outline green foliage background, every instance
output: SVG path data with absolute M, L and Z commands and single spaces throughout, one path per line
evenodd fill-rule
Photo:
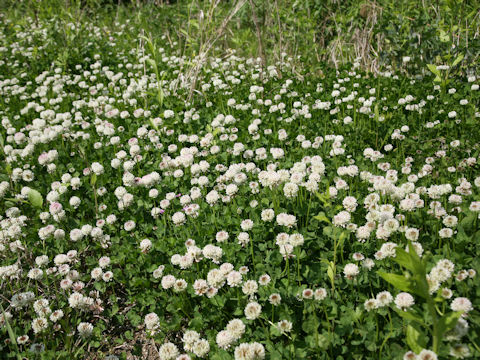
M 369 70 L 377 70 L 387 65 L 397 68 L 404 66 L 402 59 L 406 56 L 413 58 L 407 65 L 413 69 L 416 63 L 440 63 L 448 61 L 462 53 L 470 67 L 478 67 L 480 52 L 480 3 L 474 0 L 385 0 L 381 1 L 295 0 L 247 0 L 231 20 L 216 43 L 212 52 L 222 53 L 231 48 L 244 56 L 261 56 L 266 64 L 280 60 L 283 53 L 296 59 L 298 63 L 316 73 L 321 65 L 329 64 L 339 68 L 344 64 L 358 59 L 363 67 Z M 139 25 L 155 39 L 166 34 L 171 42 L 177 41 L 179 51 L 185 55 L 197 55 L 206 40 L 218 32 L 222 22 L 235 6 L 236 1 L 174 0 L 133 1 L 116 0 L 29 0 L 17 1 L 7 0 L 0 3 L 0 10 L 10 17 L 15 17 L 20 26 L 28 14 L 38 19 L 62 18 L 65 22 L 80 24 L 83 17 L 95 18 L 99 25 L 114 27 L 115 22 L 132 21 Z M 51 40 L 56 42 L 58 51 L 54 54 L 44 54 L 51 60 L 76 64 L 89 52 L 74 46 L 79 37 L 89 35 L 80 31 L 74 34 L 65 29 L 52 28 Z

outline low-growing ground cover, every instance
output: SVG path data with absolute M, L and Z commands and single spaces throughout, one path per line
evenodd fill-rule
M 26 18 L 22 25 L 2 16 L 0 75 L 1 159 L 0 182 L 0 313 L 1 356 L 7 358 L 122 358 L 134 356 L 167 359 L 372 359 L 415 359 L 480 357 L 478 261 L 480 238 L 479 110 L 478 74 L 457 71 L 458 61 L 431 67 L 418 77 L 388 69 L 377 74 L 365 73 L 356 63 L 337 69 L 322 69 L 323 77 L 294 67 L 287 54 L 278 62 L 264 67 L 262 59 L 246 59 L 232 51 L 221 57 L 181 57 L 176 43 L 166 35 L 153 43 L 135 26 L 123 21 L 106 28 L 85 20 L 80 23 Z M 74 42 L 76 61 L 59 57 L 54 39 L 61 32 L 81 41 Z

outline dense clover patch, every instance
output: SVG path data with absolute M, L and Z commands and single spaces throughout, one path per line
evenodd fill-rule
M 0 177 L 0 331 L 1 353 L 35 358 L 126 358 L 128 352 L 140 356 L 140 346 L 150 346 L 156 359 L 274 359 L 367 358 L 371 357 L 416 359 L 479 356 L 478 278 L 480 233 L 479 114 L 478 75 L 454 76 L 447 87 L 438 85 L 429 74 L 415 79 L 389 69 L 375 75 L 361 71 L 356 63 L 337 71 L 327 69 L 321 78 L 298 73 L 289 57 L 265 67 L 259 59 L 245 59 L 232 52 L 223 58 L 209 57 L 201 67 L 192 99 L 188 100 L 193 80 L 181 73 L 187 63 L 204 61 L 182 57 L 165 36 L 154 55 L 134 45 L 125 34 L 137 35 L 137 27 L 119 23 L 113 33 L 89 23 L 81 25 L 90 31 L 89 42 L 78 46 L 84 57 L 73 69 L 45 62 L 37 72 L 26 64 L 38 49 L 53 51 L 54 45 L 47 41 L 51 24 L 28 20 L 29 27 L 18 27 L 2 34 L 0 73 L 1 162 Z

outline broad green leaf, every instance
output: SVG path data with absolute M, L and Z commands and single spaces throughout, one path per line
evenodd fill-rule
M 314 218 L 320 221 L 324 221 L 325 222 L 330 223 L 330 221 L 326 216 L 324 212 L 320 212 L 318 215 L 314 216 Z
M 412 293 L 416 293 L 415 284 L 412 280 L 406 278 L 405 276 L 378 271 L 377 273 L 386 281 L 393 285 L 396 289 L 403 291 Z
M 415 293 L 425 299 L 426 299 L 430 296 L 429 291 L 429 287 L 428 282 L 425 275 L 421 275 L 417 274 L 413 278 L 415 281 L 415 285 L 416 285 L 415 289 Z
M 472 213 L 461 220 L 460 224 L 463 228 L 465 230 L 469 231 L 474 223 L 475 219 L 477 218 L 476 214 Z
M 28 199 L 31 205 L 37 208 L 42 208 L 43 203 L 43 199 L 41 194 L 36 190 L 32 189 L 30 189 L 28 193 Z
M 323 234 L 329 237 L 332 237 L 333 231 L 332 227 L 331 226 L 327 226 L 323 228 Z
M 450 41 L 450 37 L 448 33 L 443 30 L 440 30 L 440 32 L 439 37 L 441 42 L 448 42 Z
M 417 323 L 423 326 L 424 327 L 426 327 L 426 325 L 423 320 L 423 319 L 413 313 L 414 312 L 408 311 L 404 311 L 397 308 L 394 308 L 394 310 L 398 315 L 407 320 L 409 320 Z
M 408 325 L 406 331 L 406 340 L 411 350 L 417 354 L 421 352 L 422 349 L 424 349 L 424 345 L 422 346 L 419 341 L 425 341 L 425 336 L 422 334 L 416 329 L 411 325 Z
M 438 77 L 442 76 L 441 75 L 440 72 L 434 64 L 427 64 L 427 68 L 435 75 Z
M 217 352 L 211 356 L 211 360 L 228 360 L 232 358 L 230 354 L 227 351 L 220 349 L 219 348 L 218 352 Z
M 91 185 L 94 186 L 95 186 L 97 179 L 97 177 L 95 173 L 92 173 L 91 180 Z
M 408 246 L 410 258 L 412 259 L 412 264 L 414 267 L 414 271 L 415 275 L 417 275 L 422 278 L 425 278 L 426 272 L 425 266 L 424 265 L 420 257 L 419 257 L 412 244 L 411 241 L 408 241 Z
M 306 320 L 302 322 L 302 328 L 307 334 L 311 334 L 315 332 L 319 325 L 317 320 L 313 315 Z
M 398 247 L 394 250 L 396 251 L 396 256 L 392 259 L 400 265 L 411 271 L 415 271 L 415 267 L 413 263 L 413 260 L 409 253 L 408 253 L 403 249 Z
M 418 338 L 420 337 L 420 333 L 411 325 L 407 325 L 407 333 L 406 335 L 407 343 L 410 348 L 414 353 L 418 354 L 423 349 L 418 343 Z
M 459 311 L 455 312 L 451 312 L 442 316 L 439 321 L 438 324 L 438 329 L 439 337 L 441 338 L 445 332 L 446 332 L 454 328 L 456 325 L 463 312 Z
M 464 56 L 464 54 L 459 54 L 452 64 L 452 67 L 456 66 L 459 63 L 463 60 Z

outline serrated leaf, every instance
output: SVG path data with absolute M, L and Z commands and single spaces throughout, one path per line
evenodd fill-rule
M 30 189 L 27 196 L 28 196 L 28 199 L 31 205 L 37 208 L 42 208 L 43 203 L 43 199 L 41 194 L 36 190 L 32 189 Z

